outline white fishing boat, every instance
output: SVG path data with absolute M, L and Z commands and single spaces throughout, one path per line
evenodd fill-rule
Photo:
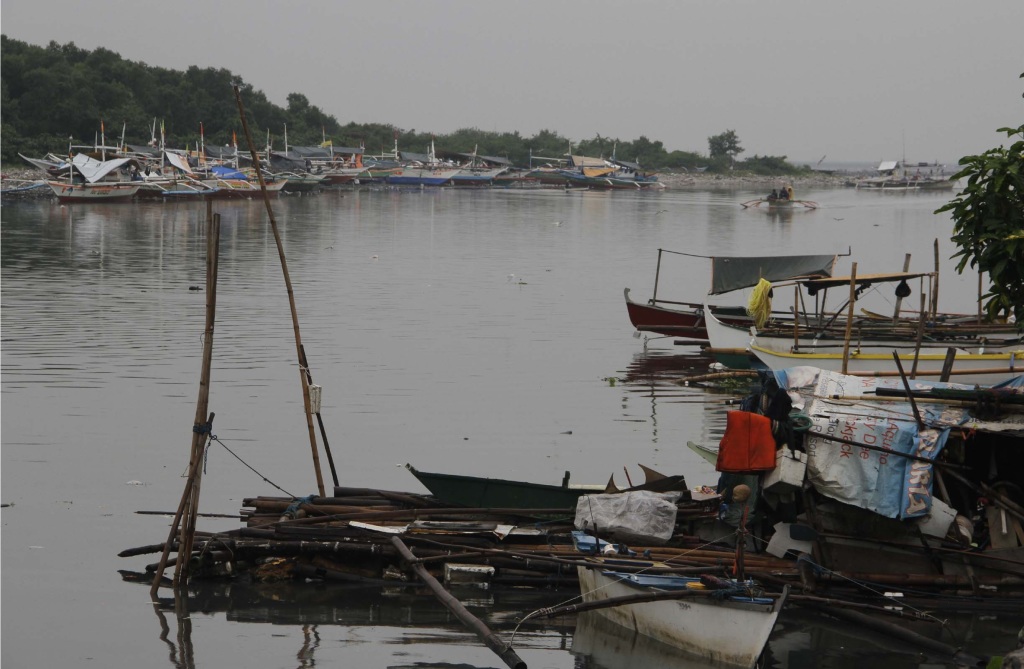
M 597 608 L 593 611 L 635 633 L 679 649 L 690 656 L 722 666 L 752 668 L 762 653 L 789 592 L 774 596 L 762 594 L 754 582 L 717 579 L 726 589 L 710 590 L 697 578 L 662 575 L 647 575 L 614 571 L 614 566 L 604 569 L 596 568 L 578 567 L 581 591 L 584 603 L 610 603 L 624 597 L 620 604 Z M 649 596 L 666 598 L 628 603 L 630 599 L 643 599 Z
M 928 312 L 924 323 L 902 314 L 897 318 L 879 316 L 871 312 L 854 313 L 848 302 L 837 309 L 825 310 L 823 306 L 810 312 L 798 312 L 798 317 L 772 318 L 758 326 L 730 323 L 715 315 L 714 309 L 705 306 L 706 329 L 713 349 L 745 349 L 774 371 L 797 366 L 808 366 L 860 376 L 896 376 L 900 371 L 892 353 L 897 354 L 905 373 L 915 378 L 939 380 L 943 377 L 962 383 L 993 385 L 1019 374 L 1024 358 L 1024 341 L 1013 325 L 1004 323 L 979 323 L 976 317 Z M 838 288 L 848 293 L 851 282 L 856 283 L 858 292 L 872 286 L 888 284 L 906 287 L 907 280 L 922 279 L 922 285 L 930 285 L 935 273 L 866 274 L 852 277 L 815 278 L 774 285 L 773 290 L 792 285 L 820 298 L 822 306 L 828 288 Z
M 48 181 L 48 185 L 61 203 L 110 202 L 124 202 L 131 201 L 141 189 L 142 184 L 129 182 L 91 183 L 71 183 L 56 181 Z
M 140 173 L 140 164 L 133 158 L 119 158 L 111 160 L 97 160 L 85 154 L 79 153 L 66 166 L 67 178 L 46 182 L 61 203 L 90 202 L 122 202 L 132 200 L 143 185 Z

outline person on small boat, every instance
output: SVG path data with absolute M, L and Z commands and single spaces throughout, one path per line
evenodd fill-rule
M 769 200 L 774 200 L 778 199 L 779 195 L 777 190 L 773 188 L 771 192 L 768 197 Z
M 788 190 L 787 192 L 787 187 L 784 187 L 778 190 L 778 199 L 783 200 L 788 199 L 789 195 Z
M 794 198 L 794 190 L 792 186 L 788 184 L 785 188 L 786 194 L 786 199 L 791 200 L 795 199 Z

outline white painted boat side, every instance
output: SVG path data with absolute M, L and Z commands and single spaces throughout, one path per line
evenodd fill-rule
M 688 654 L 723 666 L 752 668 L 761 654 L 774 627 L 778 614 L 777 608 L 767 604 L 746 604 L 703 597 L 677 600 L 664 600 L 597 609 L 596 613 L 630 630 L 682 650 Z M 592 602 L 652 591 L 648 588 L 638 587 L 595 569 L 580 567 L 578 571 L 584 601 Z

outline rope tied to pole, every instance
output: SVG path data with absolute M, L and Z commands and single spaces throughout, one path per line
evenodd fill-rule
M 265 482 L 284 493 L 286 495 L 294 499 L 297 497 L 273 482 L 246 462 L 215 435 L 211 435 L 210 440 L 219 444 L 240 462 L 258 476 Z

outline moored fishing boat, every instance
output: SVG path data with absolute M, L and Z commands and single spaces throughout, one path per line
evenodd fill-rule
M 616 570 L 617 561 L 613 555 L 609 557 L 592 557 L 590 565 L 577 567 L 583 605 L 593 607 L 596 613 L 633 632 L 679 649 L 692 657 L 723 666 L 750 668 L 755 666 L 763 651 L 788 596 L 788 588 L 778 595 L 769 595 L 753 580 L 741 578 L 695 577 Z M 578 550 L 589 552 L 602 545 L 613 554 L 616 547 L 575 531 L 574 536 Z M 666 568 L 664 563 L 650 562 L 649 568 Z
M 85 183 L 70 183 L 58 181 L 48 181 L 47 183 L 60 203 L 80 203 L 99 202 L 110 203 L 131 201 L 142 188 L 142 184 L 129 182 Z
M 454 176 L 459 173 L 461 169 L 425 167 L 402 167 L 384 177 L 387 184 L 394 185 L 439 186 L 449 184 Z
M 836 255 L 807 255 L 803 256 L 742 257 L 719 256 L 706 258 L 711 260 L 712 277 L 710 294 L 719 295 L 736 291 L 756 285 L 761 278 L 772 280 L 790 279 L 795 277 L 830 276 L 836 260 Z M 708 339 L 705 314 L 708 307 L 704 304 L 662 299 L 658 298 L 663 254 L 695 257 L 690 254 L 659 248 L 652 298 L 644 304 L 632 301 L 629 287 L 624 290 L 628 316 L 636 331 L 701 340 Z M 727 322 L 749 327 L 751 320 L 743 307 L 711 307 Z
M 900 161 L 882 161 L 876 169 L 878 175 L 855 180 L 854 185 L 858 190 L 893 191 L 935 191 L 952 190 L 957 182 L 944 174 L 942 165 L 925 163 L 907 164 Z M 912 167 L 915 171 L 911 172 Z
M 405 467 L 438 499 L 446 503 L 473 508 L 562 509 L 573 509 L 582 495 L 609 492 L 619 492 L 611 478 L 607 485 L 569 485 L 569 472 L 565 472 L 561 485 L 555 485 L 444 473 L 423 472 L 406 463 Z M 666 476 L 641 465 L 645 478 L 645 483 L 628 489 L 655 491 L 686 490 L 684 476 Z
M 84 154 L 76 154 L 70 162 L 60 168 L 66 172 L 66 179 L 48 181 L 47 183 L 60 202 L 64 203 L 87 202 L 122 202 L 131 201 L 142 187 L 142 182 L 139 163 L 131 158 L 120 158 L 109 160 L 97 160 Z
M 904 317 L 881 319 L 874 314 L 857 315 L 848 301 L 838 309 L 827 311 L 823 308 L 813 313 L 798 311 L 798 317 L 769 318 L 754 326 L 727 322 L 710 309 L 706 309 L 706 323 L 712 348 L 747 350 L 770 369 L 777 370 L 803 365 L 864 376 L 891 376 L 899 374 L 899 364 L 913 377 L 937 380 L 951 378 L 964 383 L 996 384 L 1019 373 L 1024 355 L 1024 340 L 1012 324 L 979 322 L 975 317 L 928 312 L 923 320 Z M 931 284 L 935 273 L 899 273 L 801 279 L 788 283 L 820 298 L 823 306 L 828 288 L 846 288 L 855 282 L 858 296 L 870 286 L 893 284 L 909 289 L 906 282 L 915 278 Z
M 281 188 L 282 192 L 295 193 L 300 193 L 313 192 L 321 188 L 325 184 L 326 177 L 322 175 L 318 175 L 307 173 L 285 172 L 273 174 L 274 182 L 283 181 Z

